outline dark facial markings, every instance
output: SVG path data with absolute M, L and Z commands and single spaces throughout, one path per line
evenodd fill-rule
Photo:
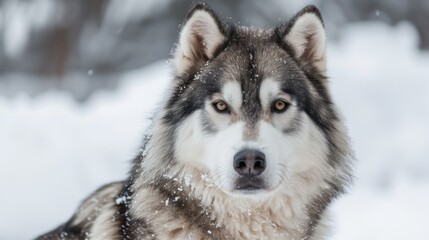
M 174 126 L 198 109 L 203 109 L 208 96 L 211 96 L 220 91 L 221 87 L 220 76 L 221 78 L 221 72 L 215 70 L 221 67 L 214 63 L 211 69 L 202 69 L 201 72 L 196 72 L 187 78 L 184 76 L 178 76 L 176 80 L 178 83 L 173 91 L 172 97 L 170 98 L 166 107 L 166 112 L 163 117 L 167 124 Z
M 322 82 L 326 79 L 318 73 L 308 72 L 293 59 L 287 49 L 279 45 L 273 32 L 262 32 L 263 37 L 255 36 L 251 29 L 236 29 L 229 37 L 228 43 L 223 50 L 205 65 L 176 77 L 177 84 L 167 105 L 164 119 L 170 126 L 174 126 L 198 109 L 204 109 L 207 100 L 216 93 L 222 92 L 222 85 L 229 81 L 239 81 L 242 93 L 242 107 L 237 112 L 236 117 L 245 122 L 245 129 L 243 133 L 243 138 L 249 140 L 257 138 L 258 122 L 263 118 L 267 118 L 266 113 L 262 109 L 259 93 L 262 80 L 268 77 L 280 82 L 281 91 L 291 95 L 297 103 L 298 110 L 305 112 L 324 132 L 331 128 L 325 118 L 335 116 L 330 108 L 331 103 L 326 88 Z M 203 129 L 209 133 L 216 132 L 215 125 L 206 114 L 202 120 Z M 285 133 L 291 133 L 297 130 L 300 125 L 301 117 L 293 120 L 292 125 L 281 131 Z M 218 107 L 222 110 L 224 106 L 221 103 Z M 311 86 L 316 92 L 310 92 Z M 317 94 L 317 98 L 313 95 Z
M 248 47 L 246 52 L 247 54 L 246 58 L 247 62 L 247 71 L 242 72 L 241 78 L 242 102 L 242 118 L 245 122 L 245 126 L 243 134 L 243 139 L 248 140 L 252 140 L 257 138 L 258 134 L 258 129 L 257 125 L 261 115 L 261 105 L 260 101 L 259 92 L 262 77 L 259 72 L 256 62 L 257 57 L 255 47 Z
M 207 133 L 212 134 L 216 133 L 218 130 L 214 124 L 209 118 L 208 114 L 210 114 L 206 111 L 203 111 L 201 115 L 201 122 L 203 130 L 204 131 Z
M 283 129 L 283 133 L 286 134 L 292 134 L 298 131 L 300 128 L 302 124 L 302 114 L 301 112 L 297 112 L 295 116 L 292 120 L 288 127 Z

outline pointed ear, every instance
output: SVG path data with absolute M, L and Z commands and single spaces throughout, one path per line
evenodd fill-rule
M 322 73 L 326 73 L 326 36 L 321 15 L 317 7 L 310 5 L 303 9 L 293 17 L 289 24 L 283 32 L 282 40 L 292 49 L 296 58 L 302 63 L 316 68 Z
M 213 58 L 217 48 L 223 44 L 226 38 L 225 30 L 222 23 L 215 13 L 205 4 L 196 4 L 187 15 L 184 25 L 181 30 L 178 45 L 174 54 L 174 66 L 177 74 L 181 74 L 185 72 L 195 65 L 201 63 L 203 63 Z

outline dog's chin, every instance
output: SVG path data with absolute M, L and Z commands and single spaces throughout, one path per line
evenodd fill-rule
M 268 195 L 271 191 L 268 185 L 261 177 L 253 178 L 241 177 L 236 179 L 235 180 L 232 187 L 228 192 L 231 195 L 235 197 L 254 198 L 259 198 Z
M 234 198 L 241 199 L 246 199 L 258 201 L 262 200 L 268 197 L 272 191 L 268 189 L 264 188 L 257 188 L 259 189 L 253 188 L 249 188 L 245 189 L 234 189 L 230 191 L 228 191 L 228 195 L 229 195 Z

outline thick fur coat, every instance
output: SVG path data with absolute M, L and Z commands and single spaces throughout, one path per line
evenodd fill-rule
M 126 181 L 106 185 L 87 198 L 68 222 L 37 239 L 87 239 L 96 240 L 145 239 L 324 239 L 328 232 L 328 205 L 338 196 L 342 194 L 351 180 L 352 155 L 347 134 L 329 94 L 326 72 L 326 38 L 322 18 L 316 7 L 307 6 L 288 22 L 267 30 L 225 24 L 206 4 L 197 4 L 189 13 L 183 25 L 173 57 L 174 78 L 166 98 L 155 115 L 149 133 L 144 137 L 143 152 L 135 158 L 129 177 Z

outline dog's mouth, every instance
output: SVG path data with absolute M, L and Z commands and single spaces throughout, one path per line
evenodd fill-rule
M 234 185 L 234 190 L 246 193 L 251 193 L 258 190 L 262 190 L 266 188 L 266 185 L 264 180 L 260 177 L 240 177 L 236 179 Z

